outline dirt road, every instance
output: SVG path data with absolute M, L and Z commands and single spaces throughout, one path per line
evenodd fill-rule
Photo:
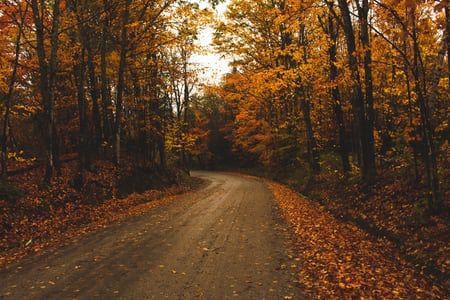
M 230 299 L 297 299 L 302 297 L 295 279 L 298 262 L 290 258 L 286 226 L 278 215 L 276 205 L 269 191 L 259 181 L 231 174 L 207 172 L 194 172 L 194 176 L 207 180 L 207 186 L 198 192 L 185 196 L 167 206 L 155 208 L 147 214 L 129 219 L 83 237 L 57 249 L 12 265 L 0 271 L 0 298 L 11 299 L 89 299 L 93 298 L 108 299 Z

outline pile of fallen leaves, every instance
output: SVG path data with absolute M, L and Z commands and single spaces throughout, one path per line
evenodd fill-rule
M 268 182 L 268 185 L 273 192 L 286 219 L 290 222 L 298 237 L 296 245 L 301 265 L 299 280 L 303 286 L 306 295 L 315 298 L 401 298 L 440 299 L 445 297 L 445 289 L 432 281 L 404 259 L 394 245 L 384 239 L 375 239 L 367 233 L 356 226 L 337 220 L 322 207 L 280 184 Z
M 89 172 L 85 174 L 88 190 L 84 189 L 80 191 L 73 187 L 73 180 L 76 168 L 76 162 L 64 164 L 59 175 L 55 178 L 50 187 L 42 189 L 42 168 L 37 168 L 10 178 L 11 182 L 22 191 L 23 195 L 12 203 L 4 200 L 0 200 L 0 266 L 7 264 L 27 255 L 39 252 L 43 249 L 66 242 L 73 238 L 129 216 L 140 214 L 154 207 L 171 202 L 175 199 L 174 195 L 191 190 L 196 185 L 192 183 L 178 183 L 148 190 L 142 193 L 133 193 L 123 198 L 118 198 L 118 172 L 113 164 L 104 161 L 94 163 L 95 172 Z

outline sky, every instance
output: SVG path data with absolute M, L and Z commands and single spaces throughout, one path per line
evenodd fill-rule
M 211 27 L 206 27 L 200 32 L 198 42 L 206 51 L 202 54 L 195 54 L 191 59 L 191 64 L 192 64 L 201 70 L 199 75 L 200 79 L 200 83 L 212 84 L 219 83 L 223 75 L 229 71 L 229 59 L 225 58 L 221 54 L 215 53 L 212 44 L 214 29 Z M 217 18 L 222 18 L 228 1 L 224 2 L 216 7 Z M 200 7 L 208 7 L 208 4 L 203 1 L 199 1 Z

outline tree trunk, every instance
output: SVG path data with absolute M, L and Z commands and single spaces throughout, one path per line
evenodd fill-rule
M 437 163 L 435 147 L 433 139 L 433 129 L 431 123 L 430 109 L 429 109 L 427 97 L 426 78 L 425 69 L 423 64 L 418 40 L 416 24 L 415 8 L 411 8 L 409 15 L 412 24 L 413 54 L 413 70 L 415 81 L 415 90 L 420 111 L 422 133 L 424 140 L 424 144 L 426 151 L 426 155 L 425 159 L 426 167 L 427 182 L 429 190 L 428 202 L 429 210 L 435 213 L 438 212 L 442 205 L 439 188 L 439 181 L 437 169 Z
M 87 114 L 86 109 L 85 86 L 85 77 L 86 69 L 84 61 L 85 57 L 85 49 L 83 48 L 80 55 L 76 55 L 74 59 L 76 63 L 74 67 L 74 74 L 77 90 L 78 109 L 79 115 L 79 130 L 78 161 L 79 165 L 78 166 L 77 185 L 79 188 L 83 186 L 83 174 L 86 167 L 87 169 L 88 155 L 88 149 L 87 145 L 88 137 Z
M 114 145 L 113 160 L 116 165 L 120 165 L 121 141 L 122 111 L 123 113 L 123 96 L 125 85 L 125 76 L 126 60 L 128 44 L 128 33 L 129 11 L 131 0 L 126 0 L 123 14 L 122 19 L 121 38 L 120 43 L 120 58 L 118 74 L 117 94 L 116 103 L 116 112 L 115 120 L 114 133 L 113 137 Z
M 40 12 L 42 8 L 40 6 L 37 0 L 33 0 L 31 2 L 36 34 L 36 48 L 38 59 L 40 77 L 39 82 L 39 86 L 44 110 L 45 122 L 46 152 L 46 169 L 44 179 L 44 183 L 49 184 L 52 178 L 55 164 L 54 154 L 54 114 L 53 110 L 54 94 L 54 88 L 56 76 L 57 62 L 58 39 L 60 8 L 60 0 L 55 0 L 53 4 L 53 15 L 51 33 L 51 46 L 49 62 L 47 62 L 45 47 L 45 38 L 43 21 Z
M 167 156 L 166 158 L 165 139 L 165 125 L 164 121 L 166 118 L 166 110 L 165 105 L 161 105 L 161 100 L 158 94 L 157 85 L 159 74 L 159 67 L 156 53 L 150 53 L 149 58 L 152 62 L 150 69 L 150 78 L 149 90 L 151 102 L 149 106 L 150 113 L 156 114 L 158 118 L 155 123 L 156 133 L 152 142 L 157 145 L 152 146 L 152 150 L 155 161 L 156 159 L 156 151 L 159 155 L 159 160 L 160 168 L 164 171 L 166 168 Z M 177 101 L 177 118 L 181 118 L 181 105 L 180 101 Z
M 337 125 L 338 129 L 339 141 L 339 152 L 341 157 L 342 165 L 344 173 L 350 172 L 350 168 L 349 155 L 348 147 L 346 139 L 346 132 L 344 118 L 344 114 L 342 109 L 340 92 L 337 84 L 338 74 L 338 70 L 336 65 L 337 61 L 337 41 L 338 35 L 337 26 L 335 26 L 333 15 L 333 3 L 329 1 L 329 8 L 330 12 L 328 15 L 328 34 L 331 41 L 328 50 L 330 66 L 330 73 L 329 75 L 330 81 L 333 85 L 331 89 L 331 94 L 333 101 L 333 106 Z
M 348 62 L 351 73 L 353 94 L 352 97 L 352 106 L 356 123 L 354 127 L 356 132 L 358 150 L 361 162 L 361 175 L 363 179 L 370 181 L 374 170 L 371 169 L 370 154 L 367 128 L 366 121 L 366 112 L 360 76 L 358 67 L 356 43 L 353 27 L 351 20 L 350 11 L 346 0 L 338 0 L 341 13 L 346 40 L 348 55 Z
M 446 28 L 445 33 L 447 56 L 447 78 L 448 82 L 447 89 L 447 93 L 450 94 L 450 1 L 446 0 L 445 12 Z M 448 127 L 447 130 L 447 141 L 450 142 L 450 127 Z M 448 122 L 450 125 L 450 115 L 448 118 Z
M 183 48 L 182 52 L 183 60 L 183 77 L 184 87 L 183 106 L 184 104 L 183 121 L 182 128 L 181 132 L 182 134 L 186 132 L 188 127 L 187 122 L 188 115 L 190 102 L 190 96 L 188 80 L 188 72 L 187 68 L 188 64 L 187 52 Z M 187 158 L 187 153 L 185 149 L 184 140 L 182 143 L 182 159 L 181 157 L 182 163 L 182 167 L 188 172 L 189 172 L 189 168 Z
M 316 174 L 320 172 L 319 157 L 317 151 L 317 145 L 316 140 L 314 136 L 312 123 L 310 113 L 311 109 L 309 101 L 305 99 L 307 94 L 304 92 L 300 100 L 300 104 L 302 109 L 303 117 L 306 130 L 307 144 L 308 155 L 308 159 L 312 174 Z
M 103 21 L 102 28 L 100 52 L 100 69 L 101 91 L 103 119 L 103 141 L 107 142 L 111 141 L 111 135 L 113 131 L 112 120 L 111 106 L 111 102 L 109 88 L 109 83 L 107 73 L 107 62 L 106 58 L 107 52 L 108 26 L 109 25 L 107 14 Z M 104 1 L 104 9 L 106 13 L 109 9 L 109 5 L 108 1 Z
M 366 112 L 365 121 L 365 132 L 367 136 L 367 150 L 365 163 L 366 164 L 368 179 L 373 179 L 376 175 L 375 152 L 374 129 L 374 119 L 375 117 L 373 104 L 374 100 L 373 95 L 372 61 L 372 55 L 370 42 L 368 18 L 369 8 L 369 0 L 362 0 L 362 6 L 359 5 L 359 0 L 356 0 L 358 7 L 358 13 L 360 24 L 360 37 L 361 43 L 364 53 L 364 71 L 365 93 L 365 108 Z
M 90 41 L 87 41 L 86 45 L 87 55 L 87 63 L 89 75 L 89 79 L 90 93 L 92 101 L 92 117 L 94 125 L 94 138 L 93 147 L 96 153 L 97 152 L 101 144 L 103 138 L 103 134 L 99 106 L 98 102 L 99 100 L 99 94 L 96 75 L 95 71 L 94 56 L 93 51 L 91 45 L 89 45 Z
M 18 32 L 16 38 L 15 44 L 14 59 L 12 66 L 13 70 L 11 76 L 8 87 L 8 91 L 5 97 L 4 101 L 5 105 L 5 109 L 3 123 L 3 129 L 1 151 L 1 177 L 6 179 L 7 175 L 8 151 L 9 129 L 10 131 L 10 112 L 12 99 L 17 76 L 17 71 L 19 63 L 21 46 L 21 42 L 23 26 L 25 22 L 24 19 L 24 15 L 26 15 L 28 10 L 28 4 L 27 2 L 23 15 L 21 10 L 20 13 L 20 22 L 18 28 Z
M 300 106 L 302 111 L 304 124 L 305 125 L 307 142 L 308 160 L 312 174 L 316 174 L 320 172 L 319 155 L 317 148 L 317 143 L 316 139 L 314 135 L 313 126 L 311 118 L 311 113 L 310 94 L 308 88 L 301 84 L 301 77 L 298 80 L 298 86 L 295 93 L 298 98 Z M 303 63 L 308 64 L 307 51 L 308 44 L 305 29 L 305 25 L 301 23 L 299 31 L 299 35 L 298 46 L 301 46 L 303 49 L 303 58 L 302 56 Z
M 445 11 L 446 27 L 446 32 L 445 30 L 446 35 L 445 35 L 447 47 L 447 69 L 448 87 L 448 91 L 450 94 L 450 1 L 446 1 Z

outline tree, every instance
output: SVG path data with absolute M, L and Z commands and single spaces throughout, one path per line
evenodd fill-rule
M 4 98 L 5 108 L 3 120 L 3 130 L 2 134 L 1 155 L 1 174 L 2 178 L 6 178 L 8 170 L 7 168 L 8 154 L 9 127 L 10 119 L 10 115 L 13 95 L 16 82 L 17 78 L 17 73 L 19 65 L 20 56 L 22 39 L 25 22 L 29 6 L 27 2 L 24 9 L 21 4 L 16 2 L 14 5 L 17 10 L 12 16 L 17 24 L 17 31 L 14 44 L 14 56 L 12 66 L 12 70 L 8 84 L 7 92 Z
M 233 70 L 218 87 L 220 99 L 234 108 L 230 138 L 235 154 L 242 162 L 259 163 L 274 170 L 301 165 L 306 162 L 312 172 L 317 171 L 319 165 L 326 165 L 326 169 L 330 169 L 330 155 L 339 155 L 346 178 L 352 176 L 353 166 L 359 167 L 359 177 L 366 187 L 378 179 L 377 172 L 395 164 L 398 169 L 414 167 L 415 180 L 420 182 L 420 171 L 426 174 L 427 195 L 430 210 L 437 212 L 441 206 L 439 173 L 445 166 L 439 166 L 440 154 L 445 153 L 448 128 L 448 95 L 441 87 L 447 88 L 448 76 L 443 68 L 447 46 L 447 5 L 426 2 L 404 1 L 310 1 L 235 1 L 229 4 L 225 19 L 216 26 L 215 46 L 220 52 L 233 58 Z
M 39 86 L 45 118 L 46 136 L 46 171 L 44 179 L 44 183 L 50 183 L 52 178 L 55 165 L 55 141 L 54 118 L 54 112 L 53 108 L 55 93 L 54 91 L 56 82 L 58 55 L 59 41 L 58 37 L 59 33 L 60 11 L 60 0 L 54 0 L 52 5 L 50 14 L 47 14 L 47 10 L 44 2 L 39 2 L 36 0 L 31 0 L 31 4 L 36 34 L 36 49 L 39 65 Z M 46 21 L 51 22 L 50 37 L 50 52 L 48 56 L 45 45 L 47 38 L 44 30 Z M 48 15 L 52 16 L 50 20 L 46 20 Z
M 347 174 L 351 170 L 349 158 L 348 143 L 346 139 L 346 132 L 344 114 L 341 103 L 342 99 L 338 84 L 338 80 L 337 55 L 337 45 L 339 29 L 339 24 L 334 18 L 336 14 L 334 8 L 334 3 L 331 1 L 325 1 L 329 11 L 326 16 L 327 23 L 320 19 L 321 25 L 325 32 L 329 38 L 328 52 L 329 58 L 329 78 L 331 86 L 330 90 L 333 101 L 333 106 L 339 138 L 339 148 L 342 164 L 343 171 Z

